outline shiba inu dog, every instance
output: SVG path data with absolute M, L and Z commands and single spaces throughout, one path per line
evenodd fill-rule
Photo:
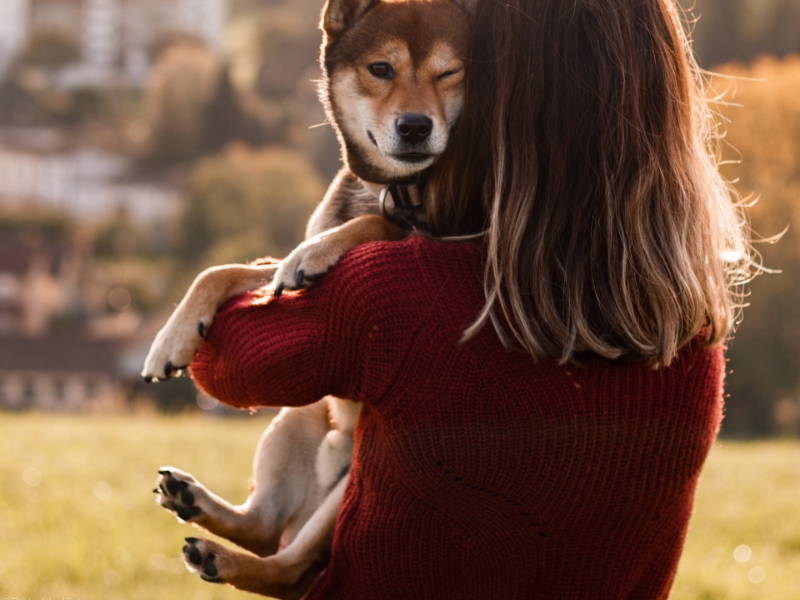
M 461 110 L 467 46 L 469 0 L 328 0 L 322 14 L 323 40 L 320 61 L 324 73 L 320 94 L 341 144 L 344 166 L 308 223 L 307 240 L 281 262 L 214 267 L 201 274 L 154 341 L 141 374 L 149 381 L 169 379 L 189 364 L 220 306 L 230 297 L 273 281 L 276 296 L 286 289 L 300 289 L 324 274 L 347 250 L 370 240 L 399 240 L 409 231 L 396 217 L 400 213 L 424 227 L 418 208 L 425 197 L 420 178 L 445 150 Z M 228 539 L 258 556 L 236 553 L 208 540 L 188 538 L 183 558 L 204 580 L 228 583 L 242 590 L 282 598 L 302 598 L 328 561 L 334 524 L 348 479 L 355 425 L 361 406 L 351 401 L 328 397 L 308 407 L 284 409 L 262 436 L 255 458 L 252 494 L 242 506 L 233 506 L 210 492 L 189 474 L 172 467 L 162 468 L 156 490 L 158 502 L 184 520 Z M 387 214 L 396 216 L 393 222 L 381 215 L 382 202 Z

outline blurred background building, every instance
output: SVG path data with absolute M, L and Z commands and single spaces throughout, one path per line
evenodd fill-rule
M 286 253 L 301 240 L 307 218 L 339 166 L 339 150 L 316 96 L 320 34 L 317 25 L 323 0 L 0 0 L 0 410 L 117 410 L 144 401 L 172 411 L 195 405 L 195 391 L 188 379 L 145 389 L 137 374 L 149 343 L 197 272 L 210 265 Z M 745 199 L 760 199 L 749 212 L 756 237 L 768 238 L 790 227 L 778 244 L 757 244 L 765 265 L 783 274 L 761 275 L 751 283 L 743 320 L 729 351 L 728 397 L 724 436 L 800 435 L 800 147 L 800 57 L 800 0 L 698 0 L 685 3 L 685 23 L 703 67 L 720 75 L 707 77 L 709 95 L 723 100 L 714 104 L 725 138 L 721 148 L 725 171 Z
M 0 8 L 0 38 L 2 42 L 0 58 L 0 69 L 5 67 L 22 52 L 27 41 L 36 36 L 61 36 L 63 40 L 70 39 L 77 50 L 73 60 L 61 66 L 58 81 L 67 88 L 85 85 L 104 87 L 115 85 L 143 85 L 150 66 L 152 48 L 171 36 L 181 35 L 194 36 L 215 51 L 220 51 L 227 18 L 227 0 L 4 0 Z

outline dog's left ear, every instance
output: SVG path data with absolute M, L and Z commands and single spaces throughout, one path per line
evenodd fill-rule
M 351 27 L 371 8 L 380 2 L 380 0 L 327 0 L 322 12 L 322 19 L 320 27 L 329 39 L 335 38 Z
M 479 0 L 452 0 L 453 3 L 457 5 L 468 14 L 472 14 L 474 10 L 476 5 Z

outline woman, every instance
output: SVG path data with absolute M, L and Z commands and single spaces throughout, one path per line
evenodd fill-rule
M 330 563 L 308 598 L 667 598 L 677 567 L 699 473 L 720 424 L 724 362 L 721 344 L 730 330 L 736 305 L 734 285 L 750 266 L 749 249 L 741 219 L 708 151 L 713 127 L 673 0 L 480 0 L 474 13 L 466 102 L 453 151 L 431 180 L 430 220 L 434 233 L 470 233 L 488 226 L 487 235 L 476 243 L 451 244 L 416 237 L 401 243 L 368 244 L 354 251 L 317 285 L 305 293 L 264 304 L 244 295 L 223 308 L 191 368 L 197 383 L 215 397 L 237 406 L 308 404 L 329 393 L 363 402 L 350 480 L 336 530 Z

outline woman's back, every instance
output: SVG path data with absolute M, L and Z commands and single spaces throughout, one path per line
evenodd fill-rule
M 214 395 L 231 404 L 304 404 L 330 393 L 363 402 L 350 481 L 338 522 L 330 565 L 308 597 L 313 598 L 666 598 L 677 567 L 698 474 L 721 420 L 722 348 L 704 348 L 701 339 L 684 348 L 670 367 L 654 370 L 644 362 L 616 362 L 588 357 L 582 366 L 562 366 L 505 350 L 491 326 L 461 345 L 458 340 L 483 307 L 484 247 L 471 244 L 445 244 L 414 237 L 403 243 L 366 245 L 354 251 L 312 290 L 259 307 L 246 295 L 223 309 L 193 365 L 194 378 Z

